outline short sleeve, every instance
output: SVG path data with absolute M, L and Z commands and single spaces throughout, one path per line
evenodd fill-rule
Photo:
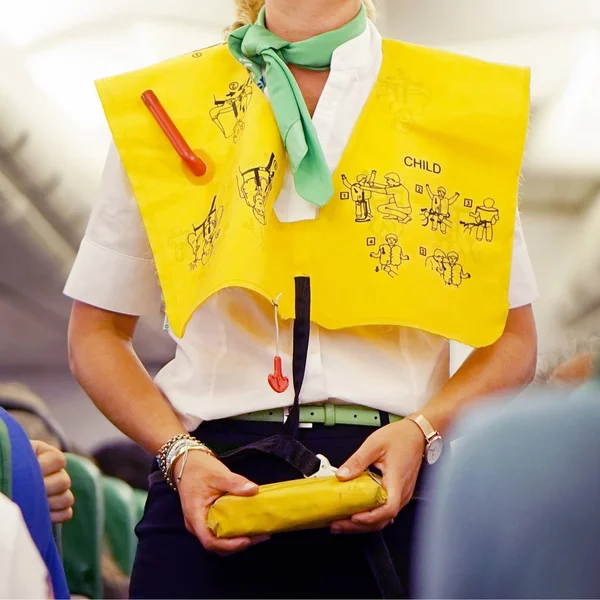
M 539 294 L 536 280 L 524 237 L 519 213 L 517 212 L 514 235 L 511 272 L 509 288 L 509 302 L 510 308 L 517 308 L 534 302 L 538 298 Z
M 114 143 L 110 148 L 100 183 L 100 192 L 71 272 L 63 292 L 68 296 L 94 306 L 122 314 L 145 315 L 161 312 L 162 296 L 148 239 L 137 203 Z

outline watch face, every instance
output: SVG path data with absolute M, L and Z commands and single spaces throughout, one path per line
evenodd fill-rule
M 439 436 L 435 436 L 430 442 L 427 448 L 426 455 L 426 459 L 428 464 L 432 465 L 438 460 L 441 455 L 443 446 L 443 439 Z

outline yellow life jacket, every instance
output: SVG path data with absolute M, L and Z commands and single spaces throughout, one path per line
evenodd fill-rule
M 282 319 L 294 317 L 294 276 L 311 277 L 313 321 L 329 330 L 365 325 L 392 325 L 413 327 L 479 347 L 492 343 L 501 335 L 508 312 L 508 293 L 519 176 L 529 112 L 529 71 L 385 39 L 380 73 L 333 177 L 335 193 L 315 220 L 281 224 L 273 210 L 288 162 L 269 101 L 223 44 L 136 71 L 96 82 L 97 88 L 115 141 L 138 202 L 154 256 L 170 325 L 179 337 L 196 308 L 217 291 L 237 285 L 272 299 L 282 294 L 278 307 Z M 208 174 L 198 178 L 188 171 L 140 97 L 147 90 L 153 90 L 188 144 L 208 161 Z

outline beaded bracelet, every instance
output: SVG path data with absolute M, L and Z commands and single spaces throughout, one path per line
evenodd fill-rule
M 194 443 L 186 443 L 179 448 L 176 454 L 174 454 L 172 460 L 167 463 L 168 467 L 168 480 L 172 488 L 176 489 L 178 483 L 181 481 L 184 468 L 187 461 L 189 451 L 194 450 L 198 450 L 211 455 L 214 456 L 214 453 L 205 445 L 200 442 L 196 442 Z M 174 477 L 173 471 L 177 462 L 182 456 L 181 465 L 178 476 Z
M 173 467 L 179 458 L 185 454 L 187 459 L 187 452 L 191 449 L 203 451 L 214 456 L 214 453 L 205 445 L 189 434 L 179 434 L 169 439 L 160 449 L 157 456 L 158 464 L 164 478 L 172 489 L 176 491 L 177 489 L 172 476 Z
M 181 440 L 186 439 L 191 441 L 195 439 L 189 434 L 178 434 L 169 439 L 160 449 L 157 456 L 158 464 L 164 476 L 166 473 L 166 462 L 167 456 L 172 446 Z

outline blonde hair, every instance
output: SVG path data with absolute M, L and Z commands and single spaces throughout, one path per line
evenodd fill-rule
M 265 2 L 265 0 L 235 0 L 236 14 L 236 20 L 226 31 L 227 34 L 236 29 L 245 25 L 254 23 L 259 13 Z M 377 15 L 376 7 L 375 4 L 376 0 L 361 0 L 367 10 L 367 14 L 371 20 L 375 20 Z

